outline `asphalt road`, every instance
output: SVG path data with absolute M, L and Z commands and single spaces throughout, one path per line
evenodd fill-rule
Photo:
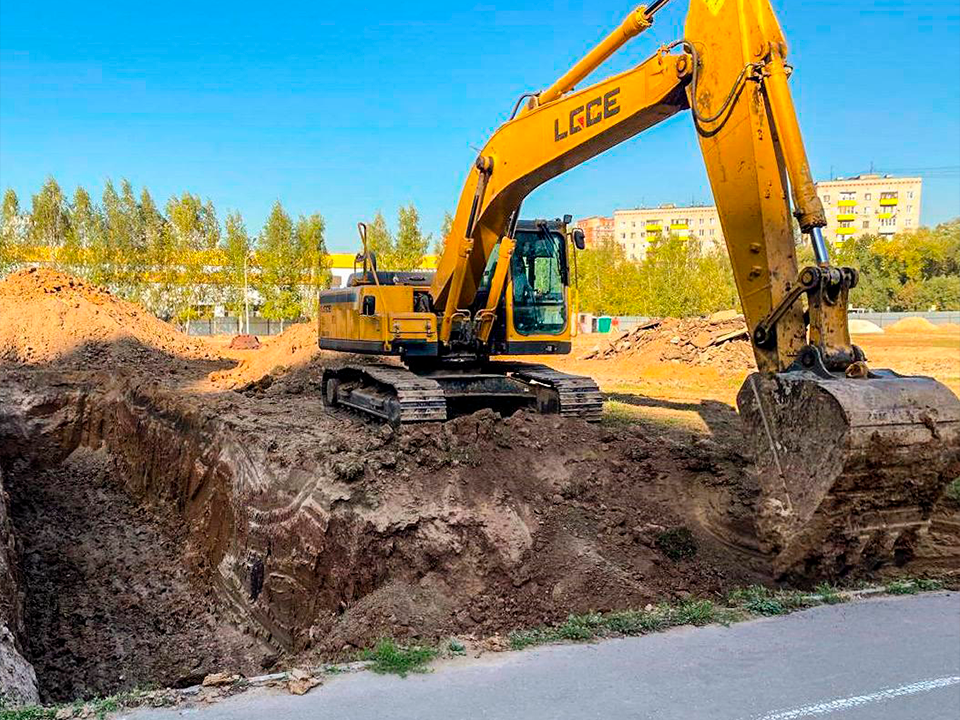
M 834 720 L 931 720 L 960 718 L 960 593 L 943 593 L 855 602 L 724 627 L 680 628 L 662 634 L 583 645 L 554 646 L 443 663 L 431 673 L 402 679 L 368 672 L 334 678 L 301 698 L 274 690 L 254 690 L 209 707 L 127 712 L 129 720 L 170 720 L 192 716 L 202 720 L 367 720 L 565 720 L 612 719 L 637 720 L 797 720 L 828 717 Z

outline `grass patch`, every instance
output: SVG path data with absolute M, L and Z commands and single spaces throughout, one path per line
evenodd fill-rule
M 684 526 L 667 530 L 658 534 L 655 541 L 656 546 L 669 558 L 675 562 L 695 556 L 697 552 L 697 544 L 690 530 Z
M 821 601 L 825 604 L 836 604 L 844 602 L 845 598 L 839 594 L 839 590 L 828 583 L 824 582 L 816 586 L 814 592 L 820 596 Z
M 960 502 L 960 478 L 957 478 L 948 485 L 945 491 L 945 495 L 953 501 Z
M 422 646 L 403 646 L 390 639 L 383 639 L 373 648 L 363 651 L 360 656 L 362 660 L 372 661 L 371 669 L 375 672 L 383 674 L 395 674 L 405 677 L 410 673 L 419 673 L 426 672 L 426 665 L 438 655 L 438 651 L 433 648 Z
M 151 696 L 147 690 L 135 689 L 114 695 L 87 701 L 79 700 L 67 704 L 48 706 L 29 705 L 12 708 L 6 706 L 0 697 L 0 720 L 53 720 L 61 710 L 71 710 L 73 718 L 85 717 L 103 720 L 107 715 L 125 708 L 133 708 L 148 704 L 155 706 L 166 704 L 160 697 Z M 83 714 L 85 709 L 88 714 Z

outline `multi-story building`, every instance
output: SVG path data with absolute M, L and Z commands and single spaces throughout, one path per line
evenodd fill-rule
M 665 204 L 655 208 L 642 208 L 615 211 L 613 216 L 614 238 L 623 248 L 628 258 L 638 260 L 644 257 L 649 243 L 665 234 L 669 233 L 698 242 L 704 250 L 723 245 L 723 234 L 715 206 L 677 206 L 673 204 Z
M 577 220 L 576 226 L 583 230 L 586 248 L 594 248 L 606 241 L 614 239 L 614 220 L 612 217 L 595 216 Z
M 817 192 L 824 206 L 828 223 L 824 234 L 827 240 L 842 242 L 847 238 L 867 234 L 891 235 L 897 232 L 911 231 L 919 226 L 922 185 L 922 177 L 893 177 L 870 174 L 865 174 L 817 183 Z

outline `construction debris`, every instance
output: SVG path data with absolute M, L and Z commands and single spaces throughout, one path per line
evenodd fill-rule
M 674 362 L 698 366 L 711 366 L 722 370 L 735 371 L 748 370 L 755 366 L 748 330 L 742 315 L 731 309 L 703 317 L 678 319 L 668 318 L 646 322 L 629 331 L 622 332 L 611 339 L 607 347 L 595 349 L 582 358 L 586 360 L 601 360 L 634 357 L 651 362 Z

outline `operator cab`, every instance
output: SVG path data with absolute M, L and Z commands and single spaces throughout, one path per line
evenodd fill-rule
M 519 220 L 514 236 L 516 243 L 511 257 L 507 283 L 498 311 L 492 337 L 492 354 L 560 354 L 570 352 L 570 284 L 569 257 L 573 250 L 568 242 L 567 226 L 569 218 L 551 220 Z M 498 248 L 493 248 L 478 291 L 476 304 L 481 307 L 486 303 L 498 257 Z M 582 247 L 582 232 L 575 230 L 569 235 L 576 247 Z

